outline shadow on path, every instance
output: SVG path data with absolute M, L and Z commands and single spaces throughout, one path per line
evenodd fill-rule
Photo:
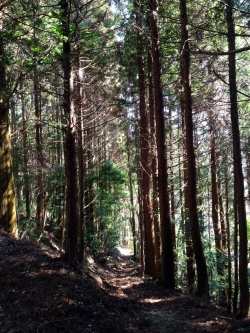
M 210 302 L 196 297 L 168 290 L 156 284 L 140 278 L 140 268 L 138 264 L 134 263 L 129 255 L 118 255 L 108 260 L 105 265 L 94 264 L 83 267 L 79 267 L 75 271 L 63 258 L 59 252 L 39 244 L 12 239 L 9 235 L 0 231 L 0 333 L 69 333 L 89 333 L 164 332 L 200 332 L 249 332 L 249 321 L 237 321 L 227 315 L 225 310 L 214 305 Z

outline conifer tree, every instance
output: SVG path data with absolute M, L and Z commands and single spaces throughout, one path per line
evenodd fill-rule
M 8 85 L 6 79 L 6 65 L 7 57 L 4 50 L 5 44 L 4 31 L 5 15 L 8 10 L 9 1 L 0 5 L 0 185 L 0 225 L 8 232 L 16 236 L 18 232 L 15 200 L 15 195 L 14 180 L 12 159 L 11 150 L 10 125 L 9 122 L 9 101 L 11 92 L 8 89 Z

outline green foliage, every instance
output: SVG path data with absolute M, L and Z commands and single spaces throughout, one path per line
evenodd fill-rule
M 103 253 L 104 255 L 108 255 L 110 251 L 116 247 L 118 243 L 121 229 L 126 219 L 123 209 L 125 206 L 127 194 L 125 188 L 125 184 L 127 176 L 125 171 L 119 168 L 111 161 L 107 161 L 102 165 L 97 174 L 91 177 L 91 181 L 93 181 L 95 185 L 94 193 L 97 199 L 95 203 L 95 207 L 94 209 L 96 230 L 94 235 L 92 235 L 92 239 L 91 246 L 93 251 L 97 253 Z

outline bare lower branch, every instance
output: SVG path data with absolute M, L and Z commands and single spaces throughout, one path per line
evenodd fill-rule
M 222 56 L 227 55 L 239 53 L 250 50 L 250 46 L 245 47 L 241 48 L 235 50 L 222 52 L 223 51 L 218 51 L 202 50 L 194 51 L 196 50 L 190 50 L 191 55 L 192 54 L 215 55 L 219 56 L 222 55 Z

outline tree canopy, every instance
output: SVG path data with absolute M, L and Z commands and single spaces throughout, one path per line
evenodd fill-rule
M 248 264 L 249 258 L 250 144 L 249 123 L 250 75 L 249 66 L 250 8 L 248 2 L 232 0 L 218 1 L 145 1 L 67 0 L 55 1 L 39 0 L 31 1 L 1 0 L 0 8 L 0 226 L 8 232 L 22 238 L 37 239 L 47 230 L 55 232 L 69 261 L 75 264 L 84 263 L 87 250 L 103 257 L 108 257 L 120 243 L 134 249 L 134 259 L 140 260 L 142 273 L 148 274 L 168 288 L 173 289 L 180 285 L 201 296 L 210 297 L 233 312 L 247 318 L 249 309 L 249 289 Z

